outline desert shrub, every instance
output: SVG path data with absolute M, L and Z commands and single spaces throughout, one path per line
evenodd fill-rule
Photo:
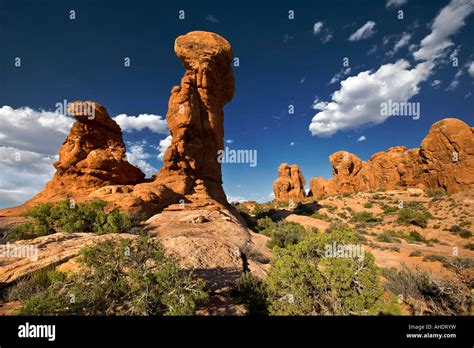
M 257 277 L 249 272 L 247 272 L 242 274 L 240 278 L 236 282 L 233 289 L 233 294 L 246 308 L 249 315 L 268 315 L 268 286 L 265 281 Z
M 364 204 L 364 208 L 365 208 L 369 209 L 373 207 L 373 203 L 369 201 L 370 202 L 368 202 Z
M 333 220 L 325 213 L 316 212 L 312 214 L 311 217 L 317 219 L 322 220 L 327 222 L 331 222 Z
M 14 242 L 20 240 L 32 239 L 41 236 L 45 234 L 39 234 L 35 233 L 35 231 L 33 227 L 33 223 L 29 222 L 27 223 L 21 224 L 10 228 L 5 234 L 4 239 L 8 242 Z
M 392 214 L 398 212 L 399 208 L 396 206 L 391 206 L 384 204 L 383 203 L 382 208 L 385 214 Z
M 328 212 L 332 213 L 337 210 L 337 207 L 329 205 L 322 205 L 322 208 L 325 208 Z
M 396 246 L 393 246 L 389 248 L 389 250 L 397 252 L 400 252 L 400 248 Z
M 264 264 L 268 264 L 270 261 L 270 259 L 259 251 L 250 243 L 247 243 L 240 247 L 239 246 L 239 250 L 247 259 L 252 260 L 256 262 Z
M 447 193 L 445 190 L 441 189 L 429 189 L 427 192 L 427 197 L 439 198 L 443 197 L 447 195 Z
M 459 225 L 452 225 L 448 230 L 453 233 L 458 235 L 463 238 L 467 238 L 465 239 L 472 237 L 472 233 L 471 231 L 464 228 Z
M 432 262 L 440 262 L 443 264 L 445 264 L 447 262 L 447 258 L 445 256 L 437 254 L 431 254 L 424 256 L 423 260 L 425 261 Z
M 472 221 L 462 220 L 459 224 L 460 227 L 470 227 L 472 223 L 470 222 Z
M 363 211 L 361 212 L 360 212 L 353 214 L 352 219 L 355 222 L 361 222 L 365 223 L 378 222 L 379 220 L 378 218 L 374 217 L 372 213 L 367 211 Z
M 474 250 L 474 243 L 469 243 L 465 245 L 464 244 L 464 248 L 470 250 Z
M 31 273 L 21 278 L 13 287 L 8 290 L 7 297 L 8 300 L 15 300 L 26 301 L 41 292 L 45 291 L 56 282 L 64 282 L 66 278 L 66 274 L 49 267 L 47 267 Z
M 403 225 L 415 225 L 424 228 L 426 228 L 428 224 L 428 220 L 433 217 L 426 208 L 420 206 L 416 207 L 412 207 L 408 206 L 408 207 L 403 208 L 398 211 L 398 217 L 397 222 Z
M 283 248 L 287 247 L 287 246 L 299 243 L 308 234 L 317 232 L 317 229 L 306 229 L 301 225 L 297 223 L 282 220 L 267 227 L 261 232 L 271 238 L 267 244 L 270 249 L 276 246 Z
M 268 277 L 269 289 L 269 310 L 272 315 L 338 315 L 361 314 L 375 314 L 381 311 L 381 296 L 384 291 L 379 281 L 379 274 L 372 254 L 366 252 L 363 258 L 326 257 L 326 248 L 334 243 L 346 245 L 358 243 L 356 235 L 351 230 L 334 230 L 329 233 L 310 235 L 298 244 L 289 246 L 285 249 L 274 249 L 275 254 Z
M 414 272 L 404 265 L 401 270 L 389 269 L 383 269 L 382 274 L 386 280 L 385 287 L 396 295 L 402 295 L 403 302 L 410 308 L 411 314 L 416 315 L 469 315 L 472 304 L 472 296 L 468 288 L 462 283 L 454 279 L 433 279 L 427 272 L 422 272 L 417 268 Z
M 405 240 L 408 242 L 428 242 L 419 232 L 415 231 L 411 231 L 408 235 L 405 236 Z
M 125 239 L 117 240 L 108 240 L 92 246 L 87 246 L 82 249 L 80 257 L 81 269 L 76 273 L 65 276 L 46 277 L 49 282 L 48 286 L 24 302 L 19 312 L 22 315 L 66 315 L 70 314 L 85 315 L 190 315 L 194 314 L 196 306 L 206 298 L 203 281 L 193 280 L 191 273 L 181 270 L 176 259 L 165 255 L 161 245 L 143 237 L 136 240 Z
M 10 240 L 28 239 L 53 233 L 60 232 L 93 232 L 98 234 L 111 233 L 139 233 L 140 231 L 138 219 L 132 217 L 127 214 L 116 209 L 106 213 L 104 210 L 106 206 L 106 202 L 102 201 L 93 201 L 82 204 L 73 204 L 68 200 L 63 200 L 56 204 L 44 203 L 36 205 L 29 211 L 23 214 L 32 220 L 31 222 L 17 226 L 12 229 Z
M 409 255 L 409 257 L 415 257 L 422 256 L 422 252 L 418 250 L 414 251 L 412 251 Z
M 388 230 L 387 230 L 378 235 L 376 238 L 377 241 L 388 243 L 401 243 L 401 240 L 397 237 L 399 237 L 399 234 L 394 231 Z

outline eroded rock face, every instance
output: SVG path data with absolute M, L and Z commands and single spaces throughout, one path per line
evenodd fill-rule
M 306 182 L 300 170 L 298 165 L 289 165 L 286 163 L 282 163 L 278 169 L 278 178 L 274 182 L 273 189 L 274 187 L 275 200 L 280 201 L 291 201 L 289 200 L 297 201 L 305 199 L 305 186 Z
M 223 110 L 224 105 L 230 101 L 234 94 L 234 79 L 231 67 L 232 51 L 230 44 L 223 38 L 217 34 L 199 31 L 195 31 L 179 37 L 175 41 L 175 51 L 186 69 L 180 86 L 173 87 L 168 107 L 167 121 L 172 137 L 172 141 L 164 156 L 164 165 L 155 181 L 171 187 L 175 192 L 185 195 L 200 193 L 222 203 L 227 203 L 222 187 L 221 165 L 218 161 L 218 151 L 224 149 Z
M 100 104 L 90 101 L 76 101 L 69 106 L 68 114 L 74 116 L 76 120 L 63 144 L 59 150 L 59 160 L 53 164 L 57 172 L 40 193 L 27 203 L 29 204 L 68 198 L 82 198 L 101 187 L 108 185 L 131 185 L 144 182 L 145 176 L 140 169 L 128 162 L 125 155 L 126 151 L 120 127 L 108 114 L 106 109 Z
M 458 119 L 448 118 L 435 123 L 432 127 L 419 148 L 409 149 L 403 146 L 392 147 L 386 151 L 374 154 L 367 162 L 363 162 L 355 155 L 345 152 L 337 152 L 330 156 L 330 161 L 333 168 L 333 178 L 328 180 L 321 178 L 312 178 L 310 184 L 311 194 L 316 198 L 327 195 L 400 188 L 443 189 L 451 193 L 455 193 L 464 190 L 472 190 L 474 186 L 474 142 L 473 129 Z

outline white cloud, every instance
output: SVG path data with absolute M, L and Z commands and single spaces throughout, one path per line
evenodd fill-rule
M 422 40 L 419 48 L 414 54 L 415 58 L 421 61 L 412 68 L 407 60 L 401 59 L 394 63 L 382 65 L 375 71 L 365 71 L 341 81 L 341 88 L 333 93 L 330 102 L 315 102 L 314 109 L 319 110 L 313 118 L 309 128 L 310 132 L 314 135 L 323 136 L 330 136 L 339 131 L 353 129 L 366 125 L 376 125 L 384 122 L 389 116 L 382 116 L 380 112 L 380 104 L 388 101 L 404 103 L 419 93 L 421 83 L 427 80 L 432 73 L 436 65 L 435 60 L 446 55 L 446 49 L 452 45 L 448 38 L 459 30 L 467 17 L 474 9 L 474 1 L 458 0 L 452 0 L 449 4 L 442 9 L 435 19 L 432 25 L 432 32 Z M 451 24 L 441 25 L 448 20 Z
M 390 99 L 394 102 L 404 102 L 419 92 L 419 83 L 427 79 L 432 66 L 430 63 L 420 63 L 414 69 L 409 70 L 409 63 L 402 59 L 395 63 L 382 65 L 376 72 L 365 71 L 341 81 L 341 88 L 333 94 L 331 102 L 316 102 L 313 108 L 320 111 L 314 116 L 309 128 L 313 135 L 330 136 L 340 130 L 353 129 L 366 124 L 376 125 L 382 123 L 390 116 L 380 115 L 380 104 Z
M 366 23 L 355 32 L 351 34 L 348 40 L 351 41 L 357 41 L 367 39 L 374 35 L 375 34 L 375 30 L 374 29 L 376 25 L 376 23 L 372 21 L 369 21 Z
M 230 203 L 239 203 L 243 202 L 248 201 L 245 197 L 237 196 L 233 196 L 227 195 L 227 201 Z
M 313 25 L 313 35 L 319 37 L 320 41 L 324 44 L 332 40 L 333 36 L 333 30 L 329 28 L 325 27 L 324 22 L 321 21 L 317 22 Z
M 408 44 L 411 38 L 411 34 L 405 33 L 403 33 L 401 37 L 395 44 L 392 50 L 387 52 L 387 56 L 391 56 L 397 53 L 400 49 Z
M 290 146 L 294 146 L 295 143 L 294 142 L 290 142 Z
M 472 62 L 468 63 L 468 72 L 471 77 L 474 77 L 474 61 L 470 61 Z
M 162 116 L 150 114 L 140 114 L 138 117 L 134 116 L 129 116 L 125 114 L 120 114 L 113 118 L 119 125 L 123 131 L 128 132 L 137 131 L 141 131 L 146 128 L 155 133 L 162 134 L 167 134 L 168 130 L 166 120 L 162 118 Z
M 146 152 L 145 149 L 146 145 L 146 141 L 143 142 L 129 143 L 128 150 L 126 153 L 127 159 L 130 163 L 137 166 L 145 173 L 146 177 L 150 177 L 159 170 L 157 170 L 149 163 L 146 160 L 152 157 L 152 155 Z
M 0 145 L 7 146 L 21 150 L 29 151 L 49 155 L 56 154 L 59 146 L 61 145 L 71 126 L 74 121 L 72 118 L 57 113 L 46 111 L 36 111 L 28 107 L 22 108 L 14 109 L 9 106 L 4 106 L 0 108 Z
M 435 80 L 431 83 L 431 85 L 432 87 L 437 88 L 438 88 L 441 83 L 441 81 L 437 79 Z
M 316 22 L 313 26 L 313 34 L 316 35 L 320 34 L 324 25 L 324 23 L 320 21 L 318 22 Z
M 421 46 L 414 54 L 415 59 L 420 60 L 430 60 L 432 61 L 446 54 L 446 49 L 453 45 L 452 41 L 450 41 L 450 37 L 458 31 L 465 24 L 465 20 L 474 10 L 474 1 L 470 0 L 452 0 L 449 4 L 442 9 L 435 19 L 431 27 L 433 31 L 421 41 Z
M 230 144 L 234 142 L 232 139 L 228 139 L 227 138 L 226 143 Z
M 346 68 L 341 68 L 341 70 L 332 77 L 329 83 L 329 84 L 333 84 L 341 80 L 341 79 L 351 73 L 351 68 L 349 67 Z
M 170 145 L 171 144 L 172 136 L 170 135 L 164 139 L 159 142 L 159 146 L 158 149 L 159 151 L 158 158 L 163 161 L 165 152 Z
M 57 152 L 66 137 L 73 122 L 73 119 L 57 113 L 46 111 L 36 111 L 27 107 L 15 109 L 8 106 L 2 106 L 0 112 L 0 208 L 21 204 L 42 189 L 45 184 L 55 172 L 53 164 L 57 159 Z
M 391 7 L 395 8 L 399 8 L 406 4 L 407 2 L 407 0 L 388 0 L 386 3 L 386 8 L 391 8 Z
M 444 90 L 449 91 L 454 91 L 458 86 L 460 82 L 460 79 L 463 74 L 464 73 L 462 69 L 459 69 L 455 75 L 452 81 L 449 86 Z
M 364 142 L 366 139 L 366 137 L 364 136 L 360 136 L 357 140 L 357 142 Z

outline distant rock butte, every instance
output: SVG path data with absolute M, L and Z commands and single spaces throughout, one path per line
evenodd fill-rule
M 430 189 L 443 189 L 451 193 L 467 190 L 472 190 L 474 186 L 474 128 L 470 127 L 459 119 L 447 118 L 433 124 L 429 132 L 418 148 L 408 150 L 403 146 L 392 147 L 386 151 L 374 154 L 367 162 L 363 162 L 354 154 L 343 151 L 336 152 L 329 157 L 333 171 L 333 178 L 329 179 L 319 178 L 312 178 L 310 182 L 310 195 L 316 198 L 327 195 L 379 190 L 381 189 L 418 188 L 425 190 Z
M 273 187 L 274 191 L 275 199 L 281 201 L 291 201 L 289 200 L 297 201 L 301 200 L 305 198 L 305 186 L 306 182 L 298 166 L 299 165 L 289 165 L 286 163 L 282 163 L 278 169 L 278 177 L 275 181 Z

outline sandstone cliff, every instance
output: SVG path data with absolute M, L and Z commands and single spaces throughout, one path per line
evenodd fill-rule
M 382 189 L 390 189 L 414 187 L 425 189 L 443 189 L 451 193 L 455 193 L 464 190 L 472 190 L 474 186 L 474 142 L 473 129 L 459 119 L 448 118 L 434 123 L 419 148 L 409 149 L 403 146 L 392 147 L 386 151 L 374 154 L 367 162 L 362 162 L 356 155 L 343 151 L 337 152 L 329 157 L 333 171 L 333 178 L 327 180 L 323 178 L 312 178 L 310 182 L 311 195 L 316 198 L 326 195 L 330 195 L 363 191 L 372 191 Z

